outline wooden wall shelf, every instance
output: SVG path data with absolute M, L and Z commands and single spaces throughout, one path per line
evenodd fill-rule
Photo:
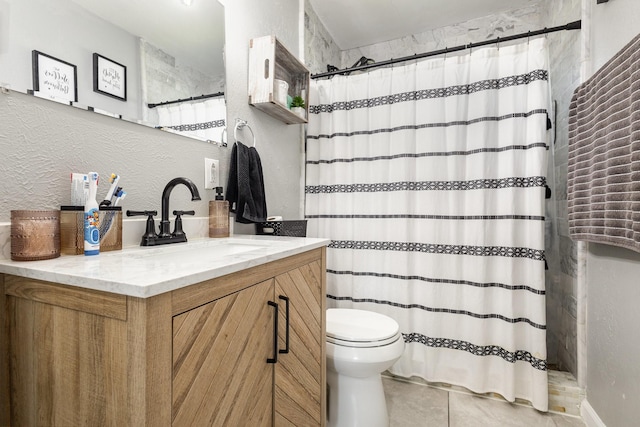
M 298 124 L 307 123 L 310 74 L 309 70 L 273 36 L 264 36 L 250 40 L 249 53 L 249 80 L 248 84 L 249 104 L 288 124 Z M 305 118 L 296 114 L 285 105 L 277 101 L 274 96 L 275 79 L 286 81 L 289 86 L 289 92 L 290 97 L 301 96 L 305 102 Z

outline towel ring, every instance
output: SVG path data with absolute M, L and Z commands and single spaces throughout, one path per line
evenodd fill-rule
M 256 145 L 256 140 L 255 135 L 252 130 L 250 126 L 247 123 L 247 121 L 237 118 L 236 119 L 236 123 L 234 129 L 234 137 L 235 141 L 238 141 L 237 134 L 238 129 L 242 130 L 245 126 L 250 131 L 253 139 L 253 145 L 251 146 L 255 147 Z

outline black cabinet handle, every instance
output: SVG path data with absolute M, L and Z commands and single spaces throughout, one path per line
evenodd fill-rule
M 289 352 L 289 344 L 290 334 L 289 330 L 290 328 L 289 323 L 290 325 L 289 314 L 289 298 L 285 296 L 280 295 L 279 298 L 280 299 L 285 301 L 286 323 L 286 329 L 285 348 L 284 350 L 280 349 L 279 352 L 281 354 L 288 354 Z
M 273 363 L 273 364 L 277 363 L 278 349 L 278 304 L 269 300 L 267 304 L 275 308 L 274 325 L 273 333 L 274 347 L 274 352 L 273 350 L 274 358 L 267 358 L 267 363 Z

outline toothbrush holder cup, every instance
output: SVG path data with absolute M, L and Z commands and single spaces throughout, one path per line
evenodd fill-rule
M 60 211 L 56 210 L 11 210 L 11 259 L 18 261 L 30 261 L 52 259 L 60 256 Z
M 60 220 L 61 232 L 61 253 L 67 255 L 79 255 L 84 254 L 84 206 L 61 206 L 61 216 Z M 100 252 L 105 252 L 122 249 L 122 208 L 118 206 L 114 207 L 100 207 L 99 212 Z

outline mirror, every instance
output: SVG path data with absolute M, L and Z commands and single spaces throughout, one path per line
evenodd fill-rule
M 155 127 L 198 139 L 219 142 L 227 118 L 224 97 L 225 78 L 223 53 L 224 45 L 224 8 L 217 0 L 192 0 L 190 6 L 185 5 L 186 0 L 0 0 L 0 85 L 16 91 L 28 93 L 120 118 Z M 46 88 L 57 88 L 53 94 Z M 72 97 L 75 90 L 77 101 Z M 169 101 L 166 105 L 154 106 Z

